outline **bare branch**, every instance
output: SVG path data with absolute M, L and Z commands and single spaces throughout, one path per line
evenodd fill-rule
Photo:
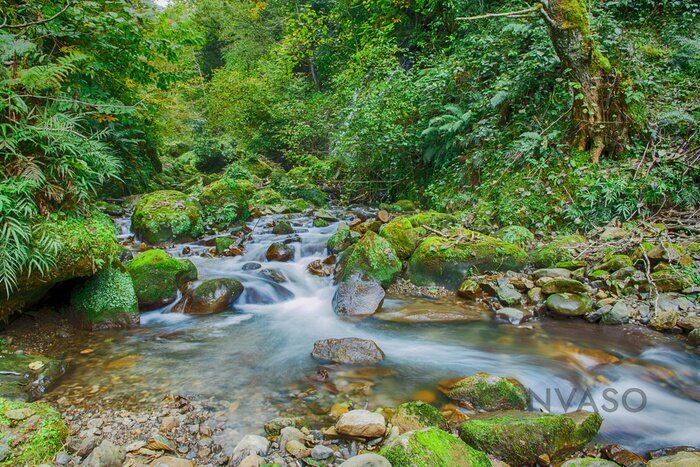
M 35 25 L 44 24 L 49 22 L 55 19 L 67 10 L 72 4 L 74 0 L 67 0 L 65 5 L 60 11 L 48 18 L 43 20 L 40 20 L 18 24 L 7 24 L 7 17 L 4 17 L 3 25 L 0 28 L 17 29 L 23 28 Z
M 506 12 L 498 13 L 491 13 L 482 15 L 467 17 L 458 17 L 457 20 L 463 20 L 467 21 L 490 18 L 497 17 L 522 17 L 534 12 L 540 11 L 543 7 L 543 3 L 538 3 L 533 6 L 529 8 L 521 10 L 515 11 Z

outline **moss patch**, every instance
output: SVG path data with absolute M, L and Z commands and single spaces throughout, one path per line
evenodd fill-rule
M 447 420 L 436 408 L 429 404 L 419 401 L 412 401 L 399 405 L 391 418 L 392 425 L 397 426 L 401 433 L 423 429 L 429 427 L 438 427 L 444 429 L 447 427 Z
M 487 414 L 478 414 L 463 424 L 460 431 L 461 438 L 468 444 L 487 453 L 495 456 L 512 465 L 519 465 L 535 463 L 540 455 L 547 454 L 555 461 L 563 459 L 566 455 L 583 447 L 596 435 L 602 422 L 600 414 L 581 411 L 563 415 L 515 411 L 506 411 Z
M 83 325 L 91 329 L 101 329 L 125 327 L 131 327 L 138 324 L 138 303 L 131 276 L 127 273 L 119 269 L 106 269 L 89 278 L 83 285 L 74 291 L 71 297 L 71 307 Z
M 471 447 L 448 433 L 437 428 L 432 427 L 424 430 L 409 432 L 401 436 L 382 449 L 380 453 L 394 466 L 431 467 L 489 467 L 491 463 L 485 454 Z
M 400 273 L 402 269 L 402 264 L 390 243 L 385 239 L 369 230 L 351 250 L 347 252 L 347 259 L 344 259 L 344 264 L 342 274 L 340 280 L 353 274 L 358 273 L 368 278 L 374 279 L 381 283 L 384 287 L 388 286 Z
M 184 193 L 173 190 L 162 190 L 147 194 L 138 201 L 132 215 L 132 228 L 139 238 L 149 243 L 159 243 L 171 241 L 180 241 L 191 240 L 201 235 L 203 231 L 199 205 L 189 199 Z
M 0 443 L 4 443 L 11 447 L 7 456 L 0 465 L 38 465 L 50 461 L 61 449 L 69 433 L 59 414 L 56 410 L 45 404 L 33 403 L 15 402 L 0 398 L 0 424 L 2 428 L 0 436 Z M 14 419 L 21 413 L 28 416 L 20 420 Z
M 523 385 L 515 379 L 495 376 L 482 372 L 459 380 L 444 389 L 445 394 L 451 399 L 467 403 L 478 409 L 489 411 L 511 409 L 525 409 L 529 402 L 529 394 Z
M 163 250 L 149 250 L 139 255 L 126 264 L 126 269 L 132 278 L 140 310 L 146 310 L 158 308 L 173 302 L 177 297 L 177 290 L 187 282 L 197 279 L 197 269 L 190 260 L 172 258 Z
M 501 228 L 496 232 L 495 236 L 508 243 L 519 245 L 521 247 L 534 240 L 534 235 L 527 228 L 520 226 L 514 225 Z
M 577 235 L 561 236 L 548 244 L 533 251 L 530 256 L 530 260 L 534 267 L 539 268 L 547 268 L 555 266 L 557 263 L 575 260 L 573 252 L 576 247 L 586 242 L 585 236 Z
M 408 220 L 403 217 L 397 217 L 381 227 L 380 236 L 386 239 L 392 246 L 400 259 L 408 259 L 417 247 L 419 240 L 419 235 Z
M 457 288 L 468 273 L 489 271 L 522 270 L 527 263 L 527 254 L 522 249 L 515 245 L 509 244 L 499 239 L 464 229 L 457 229 L 450 232 L 450 238 L 434 236 L 428 237 L 421 242 L 411 257 L 409 263 L 408 274 L 411 281 L 418 285 L 440 285 L 448 287 Z

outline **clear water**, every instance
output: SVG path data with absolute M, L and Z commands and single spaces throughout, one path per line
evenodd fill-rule
M 265 218 L 253 223 L 253 241 L 246 245 L 244 257 L 190 257 L 198 269 L 200 278 L 231 277 L 241 280 L 247 289 L 230 311 L 210 316 L 190 316 L 159 310 L 142 314 L 142 325 L 139 329 L 108 334 L 94 352 L 83 357 L 53 394 L 74 388 L 91 388 L 103 400 L 128 398 L 143 403 L 173 392 L 209 400 L 227 414 L 226 423 L 235 436 L 260 432 L 264 421 L 282 413 L 303 414 L 319 425 L 334 402 L 352 399 L 356 406 L 390 406 L 412 399 L 418 391 L 436 394 L 439 380 L 481 371 L 517 378 L 544 401 L 549 388 L 552 412 L 565 411 L 556 390 L 565 401 L 575 389 L 569 411 L 588 401 L 582 408 L 591 409 L 591 402 L 600 410 L 605 420 L 597 441 L 618 443 L 637 451 L 674 445 L 699 445 L 697 418 L 700 413 L 700 358 L 675 339 L 637 327 L 605 327 L 578 321 L 541 320 L 517 327 L 476 318 L 466 323 L 404 324 L 371 318 L 360 322 L 345 321 L 333 314 L 331 302 L 335 289 L 331 279 L 313 276 L 305 270 L 309 262 L 326 256 L 325 243 L 337 227 L 313 228 L 308 218 L 295 220 L 301 239 L 293 263 L 268 263 L 263 256 L 269 244 L 287 237 L 269 234 Z M 315 340 L 349 336 L 373 339 L 385 352 L 386 360 L 376 369 L 327 367 L 330 377 L 322 383 L 310 378 L 320 365 L 309 356 Z M 471 316 L 487 315 L 484 311 L 453 300 L 435 302 L 399 297 L 385 301 L 385 309 L 432 307 L 464 308 Z M 626 401 L 635 410 L 640 404 L 638 389 L 646 395 L 646 408 L 635 413 L 621 407 L 609 413 L 602 409 L 613 406 L 603 395 L 609 387 L 619 392 L 614 399 L 620 404 L 624 391 L 633 389 Z M 279 284 L 260 274 L 261 270 L 245 271 L 243 265 L 254 260 L 281 273 L 287 280 Z M 196 254 L 206 247 L 190 245 Z M 437 395 L 436 404 L 448 402 Z

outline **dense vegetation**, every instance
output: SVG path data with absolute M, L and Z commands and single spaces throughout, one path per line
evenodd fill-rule
M 344 203 L 376 203 L 406 198 L 438 210 L 463 211 L 474 224 L 511 225 L 579 231 L 613 220 L 653 215 L 663 208 L 689 209 L 700 202 L 699 179 L 700 59 L 699 4 L 674 0 L 608 0 L 549 2 L 547 8 L 510 1 L 455 2 L 451 0 L 323 0 L 301 1 L 203 0 L 177 1 L 162 9 L 145 0 L 72 0 L 26 1 L 2 0 L 0 23 L 0 171 L 0 283 L 8 294 L 24 275 L 46 272 L 54 263 L 62 240 L 49 234 L 52 221 L 89 217 L 96 199 L 151 191 L 157 188 L 176 189 L 197 197 L 229 200 L 209 209 L 209 224 L 222 226 L 248 215 L 239 200 L 254 196 L 261 205 L 295 201 L 300 207 L 325 204 L 328 196 Z M 566 21 L 584 30 L 586 72 L 600 75 L 601 116 L 593 115 L 590 89 L 577 66 L 560 48 L 551 22 L 558 4 L 574 9 Z

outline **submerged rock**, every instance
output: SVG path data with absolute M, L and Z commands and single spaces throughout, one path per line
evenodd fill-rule
M 365 410 L 352 410 L 343 414 L 336 423 L 335 427 L 338 434 L 351 437 L 374 438 L 380 437 L 384 435 L 386 431 L 386 422 L 382 414 Z
M 489 411 L 512 409 L 525 409 L 528 405 L 530 398 L 529 394 L 523 385 L 516 379 L 496 376 L 484 372 L 480 372 L 465 378 L 457 378 L 440 384 L 440 389 L 449 398 L 477 409 Z
M 0 396 L 11 400 L 32 401 L 39 399 L 50 389 L 55 385 L 59 378 L 65 374 L 68 365 L 62 360 L 32 355 L 8 353 L 0 353 Z
M 266 254 L 266 260 L 271 261 L 287 262 L 293 260 L 295 255 L 295 251 L 293 247 L 280 242 L 275 242 L 267 249 Z
M 186 194 L 173 190 L 161 190 L 144 195 L 135 205 L 132 217 L 132 228 L 137 237 L 148 243 L 160 243 L 172 241 L 185 241 L 195 239 L 203 233 L 203 227 L 198 203 L 190 200 Z
M 450 230 L 450 238 L 435 236 L 428 237 L 421 242 L 409 260 L 407 274 L 411 281 L 417 285 L 440 285 L 456 289 L 462 282 L 466 274 L 470 272 L 501 271 L 509 270 L 518 271 L 523 269 L 527 262 L 527 254 L 518 246 L 506 243 L 499 239 L 476 232 L 464 229 Z
M 410 431 L 419 430 L 430 427 L 438 427 L 443 429 L 447 427 L 447 420 L 436 408 L 429 404 L 419 401 L 412 401 L 400 405 L 396 409 L 390 420 L 392 425 L 398 427 L 400 434 Z
M 566 455 L 583 448 L 597 433 L 603 420 L 598 413 L 579 411 L 562 415 L 520 411 L 502 411 L 475 415 L 461 426 L 460 437 L 468 444 L 513 465 L 535 464 L 540 456 L 546 455 L 553 461 L 562 460 Z
M 243 286 L 240 281 L 230 278 L 219 278 L 206 280 L 199 285 L 191 292 L 191 296 L 188 304 L 183 311 L 189 314 L 210 314 L 220 312 L 225 310 L 243 293 Z
M 186 283 L 197 279 L 197 271 L 195 266 L 190 260 L 172 258 L 164 250 L 149 250 L 139 255 L 127 263 L 125 267 L 132 279 L 140 311 L 160 308 L 175 301 L 177 297 L 178 289 L 182 288 Z
M 365 339 L 355 338 L 332 338 L 316 341 L 311 355 L 316 359 L 335 363 L 368 364 L 378 363 L 383 360 L 384 354 L 374 341 Z
M 15 402 L 0 398 L 0 430 L 3 434 L 1 443 L 6 447 L 1 460 L 3 465 L 24 466 L 36 466 L 51 462 L 56 454 L 60 452 L 69 433 L 58 411 L 45 404 L 37 403 Z
M 336 313 L 343 316 L 356 317 L 366 317 L 371 315 L 380 310 L 385 296 L 385 291 L 377 281 L 373 280 L 365 280 L 358 275 L 354 275 L 346 278 L 341 282 L 333 298 L 333 308 Z
M 137 327 L 140 322 L 137 297 L 134 288 L 133 280 L 128 273 L 118 269 L 107 269 L 97 273 L 86 281 L 71 294 L 71 309 L 75 317 L 81 326 L 91 330 L 96 330 Z
M 408 432 L 391 441 L 388 445 L 381 449 L 380 454 L 388 459 L 392 466 L 450 467 L 490 467 L 491 463 L 485 454 L 475 449 L 448 433 L 437 428 L 432 427 L 423 430 Z
M 592 301 L 590 297 L 584 294 L 564 293 L 558 293 L 549 296 L 546 301 L 545 304 L 547 308 L 553 315 L 561 317 L 577 317 L 582 316 L 588 313 L 592 310 Z

